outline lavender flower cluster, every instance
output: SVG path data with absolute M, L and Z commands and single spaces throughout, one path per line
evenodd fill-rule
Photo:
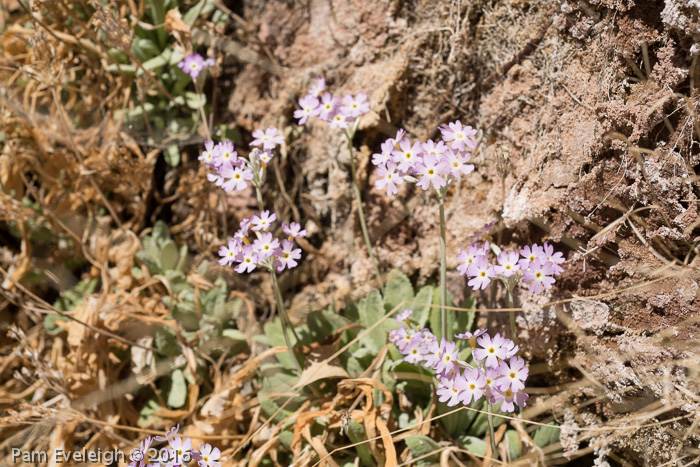
M 262 184 L 265 169 L 273 156 L 273 151 L 276 147 L 284 142 L 284 137 L 277 128 L 269 127 L 264 131 L 260 129 L 254 131 L 252 135 L 255 139 L 250 144 L 253 148 L 247 158 L 239 155 L 231 141 L 226 140 L 216 144 L 211 140 L 205 142 L 205 149 L 198 159 L 214 171 L 207 175 L 208 180 L 223 188 L 226 192 L 241 191 L 247 188 L 249 182 L 258 187 Z
M 283 224 L 282 229 L 288 238 L 279 240 L 269 230 L 278 217 L 269 211 L 263 211 L 243 220 L 239 223 L 239 229 L 219 251 L 219 264 L 230 266 L 237 263 L 234 269 L 239 273 L 249 273 L 259 266 L 280 271 L 296 267 L 301 256 L 301 249 L 295 247 L 293 239 L 306 237 L 307 232 L 297 223 Z M 252 133 L 254 140 L 249 144 L 253 148 L 247 158 L 238 154 L 232 142 L 227 140 L 215 144 L 210 140 L 205 143 L 205 149 L 198 158 L 213 171 L 206 175 L 208 180 L 223 188 L 227 192 L 245 190 L 250 182 L 256 189 L 260 189 L 264 180 L 265 170 L 272 158 L 274 149 L 284 142 L 284 137 L 277 128 L 269 127 L 265 130 L 258 129 Z
M 204 69 L 215 65 L 215 60 L 211 58 L 205 60 L 199 53 L 194 53 L 184 57 L 177 65 L 183 72 L 187 74 L 193 79 L 197 78 Z
M 310 89 L 307 95 L 303 97 L 298 101 L 301 108 L 294 112 L 294 118 L 299 119 L 299 125 L 304 125 L 309 118 L 316 117 L 328 124 L 331 129 L 348 129 L 353 122 L 363 115 L 369 112 L 370 108 L 367 99 L 367 95 L 363 93 L 359 93 L 355 96 L 348 94 L 341 99 L 326 91 L 326 84 L 324 78 L 318 78 L 316 82 Z
M 497 334 L 492 338 L 487 334 L 485 329 L 454 335 L 455 338 L 469 341 L 475 366 L 459 359 L 460 349 L 454 341 L 448 341 L 444 338 L 440 341 L 427 329 L 420 330 L 410 319 L 413 310 L 404 310 L 396 316 L 397 321 L 406 323 L 397 330 L 391 331 L 389 340 L 396 345 L 404 357 L 404 361 L 414 364 L 422 363 L 426 368 L 434 369 L 438 383 L 437 394 L 441 402 L 445 402 L 451 407 L 461 403 L 466 405 L 479 400 L 483 395 L 490 404 L 500 404 L 500 410 L 504 412 L 514 412 L 514 405 L 524 407 L 529 396 L 523 392 L 529 371 L 522 358 L 516 356 L 519 348 L 514 342 Z
M 220 265 L 232 266 L 234 262 L 239 264 L 234 268 L 237 273 L 248 273 L 252 271 L 258 266 L 263 266 L 270 270 L 274 267 L 281 272 L 286 268 L 291 269 L 297 266 L 297 260 L 301 258 L 301 249 L 295 247 L 293 239 L 306 237 L 306 230 L 302 230 L 300 224 L 293 222 L 289 224 L 283 223 L 282 230 L 289 237 L 281 241 L 273 236 L 269 229 L 278 217 L 266 210 L 262 212 L 242 220 L 239 225 L 239 230 L 235 233 L 233 238 L 229 239 L 228 244 L 221 247 L 218 253 L 221 257 L 219 261 Z M 251 244 L 250 231 L 256 236 Z
M 196 460 L 199 467 L 219 467 L 223 464 L 219 460 L 221 456 L 219 448 L 213 447 L 207 443 L 201 444 L 198 450 L 192 448 L 192 440 L 188 437 L 183 438 L 176 433 L 179 429 L 179 423 L 163 436 L 148 437 L 140 441 L 140 447 L 131 452 L 129 467 L 176 467 L 189 465 L 192 459 Z M 163 442 L 168 441 L 168 447 L 160 449 L 154 448 L 154 442 Z
M 471 157 L 471 153 L 467 152 L 467 148 L 475 148 L 477 144 L 470 138 L 476 135 L 477 131 L 469 126 L 463 126 L 459 120 L 439 128 L 442 135 L 442 141 L 435 142 L 431 139 L 423 143 L 416 141 L 411 143 L 404 130 L 400 129 L 394 138 L 387 139 L 381 146 L 381 152 L 373 155 L 372 163 L 377 166 L 376 173 L 380 177 L 375 183 L 375 187 L 380 190 L 386 189 L 388 197 L 398 192 L 398 186 L 406 181 L 415 183 L 424 190 L 428 190 L 432 186 L 436 191 L 445 187 L 454 180 L 470 173 L 474 170 L 474 166 L 467 163 Z
M 497 247 L 490 245 L 487 240 L 482 246 L 471 244 L 467 250 L 462 249 L 457 258 L 461 263 L 457 268 L 461 275 L 467 275 L 470 279 L 468 283 L 474 290 L 485 289 L 493 278 L 499 278 L 507 284 L 514 284 L 519 278 L 524 283 L 529 285 L 529 291 L 536 294 L 540 294 L 546 289 L 551 289 L 556 280 L 553 276 L 559 276 L 564 270 L 561 266 L 565 261 L 562 252 L 555 252 L 553 246 L 545 242 L 542 247 L 535 243 L 531 246 L 526 246 L 518 252 L 508 252 L 502 251 Z M 497 251 L 497 265 L 490 264 L 488 257 L 489 253 L 492 249 Z

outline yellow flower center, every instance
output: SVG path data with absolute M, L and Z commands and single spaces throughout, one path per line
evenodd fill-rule
M 510 373 L 510 378 L 513 379 L 516 377 L 516 374 L 513 372 Z
M 494 353 L 495 351 L 496 350 L 492 347 L 490 348 L 489 349 L 489 353 Z
M 471 383 L 473 384 L 470 384 L 470 389 L 472 390 L 476 389 L 476 388 L 475 384 Z

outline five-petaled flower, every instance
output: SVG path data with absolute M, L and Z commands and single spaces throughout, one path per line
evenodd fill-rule
M 409 320 L 411 316 L 413 313 L 413 309 L 405 309 L 396 314 L 396 318 L 395 318 L 397 322 L 403 322 Z
M 270 215 L 270 211 L 261 211 L 260 215 L 254 215 L 251 219 L 252 227 L 250 228 L 254 231 L 268 231 L 271 225 L 277 218 L 275 213 Z
M 382 190 L 386 189 L 389 196 L 398 193 L 398 185 L 401 185 L 404 181 L 400 174 L 396 170 L 396 164 L 390 162 L 386 166 L 382 165 L 377 170 L 377 174 L 381 177 L 375 181 L 375 187 Z
M 297 266 L 297 260 L 301 258 L 301 249 L 294 249 L 294 243 L 290 240 L 282 240 L 282 246 L 276 253 L 277 261 L 276 259 L 275 265 L 278 271 L 284 270 L 285 268 L 290 269 Z
M 219 467 L 223 464 L 219 461 L 221 454 L 219 448 L 214 447 L 213 449 L 210 444 L 206 443 L 200 445 L 199 452 L 199 456 L 198 463 L 199 467 Z
M 369 103 L 367 100 L 367 95 L 363 93 L 359 93 L 355 96 L 349 95 L 345 95 L 342 100 L 341 112 L 353 119 L 369 112 L 370 108 Z
M 494 368 L 498 367 L 499 359 L 504 359 L 506 356 L 505 339 L 500 334 L 496 334 L 493 339 L 487 334 L 478 338 L 477 343 L 482 347 L 473 349 L 473 355 L 476 361 L 485 360 L 484 364 L 488 367 Z
M 278 129 L 274 127 L 268 127 L 265 131 L 258 129 L 253 132 L 252 135 L 255 139 L 249 144 L 252 146 L 262 146 L 262 150 L 274 150 L 276 146 L 284 143 L 284 136 L 280 134 Z
M 205 68 L 213 66 L 216 62 L 212 59 L 204 59 L 199 53 L 194 53 L 184 57 L 177 65 L 184 73 L 188 74 L 191 78 L 195 79 Z
M 301 229 L 300 223 L 292 222 L 288 225 L 285 221 L 282 225 L 283 232 L 291 238 L 302 238 L 307 235 L 307 231 Z
M 317 115 L 320 113 L 320 107 L 319 103 L 318 98 L 312 95 L 308 95 L 303 97 L 299 100 L 299 104 L 302 109 L 295 110 L 294 114 L 294 118 L 299 119 L 299 124 L 301 125 L 305 124 L 308 119 Z
M 440 128 L 444 142 L 451 142 L 451 149 L 455 149 L 459 151 L 466 151 L 466 147 L 473 149 L 477 146 L 471 137 L 477 135 L 477 131 L 470 126 L 464 127 L 458 119 L 456 122 L 452 122 L 447 125 Z

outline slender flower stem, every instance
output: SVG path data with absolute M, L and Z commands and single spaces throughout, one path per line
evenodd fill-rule
M 511 310 L 509 313 L 510 317 L 511 338 L 513 342 L 517 344 L 516 339 L 516 331 L 515 316 L 515 312 Z M 509 284 L 507 287 L 508 297 L 508 307 L 512 309 L 514 305 L 513 298 L 512 285 Z
M 263 202 L 262 195 L 260 187 L 256 187 L 256 193 L 257 201 L 260 212 L 261 212 L 264 210 L 264 206 Z
M 496 452 L 495 434 L 493 418 L 492 409 L 492 404 L 487 402 L 487 417 L 489 429 L 489 434 L 490 442 L 492 453 L 492 457 L 495 459 L 497 455 Z
M 439 199 L 440 227 L 440 236 L 441 258 L 440 271 L 441 307 L 441 330 L 443 338 L 447 339 L 447 322 L 446 317 L 447 313 L 445 308 L 447 300 L 446 281 L 446 238 L 445 223 L 444 200 L 444 195 L 440 194 Z
M 296 358 L 287 333 L 287 325 L 298 343 L 300 340 L 286 312 L 275 270 L 274 267 L 270 271 L 270 275 L 277 306 L 281 320 L 281 325 L 286 344 L 293 361 L 300 374 L 301 374 L 302 370 Z M 256 196 L 259 209 L 262 212 L 264 208 L 260 186 L 255 186 L 256 190 Z
M 374 256 L 364 214 L 361 194 L 357 177 L 354 152 L 352 142 L 352 138 L 346 133 L 346 138 L 348 142 L 348 146 L 350 153 L 351 169 L 353 189 L 358 207 L 358 213 L 362 230 L 363 236 L 368 252 L 368 254 L 372 263 L 378 284 L 379 287 L 382 287 L 382 281 L 377 262 Z
M 270 269 L 270 274 L 278 309 L 282 322 L 282 329 L 285 341 L 290 355 L 299 374 L 302 374 L 302 369 L 295 355 L 287 331 L 287 326 L 289 326 L 298 343 L 299 339 L 294 330 L 288 317 L 285 309 L 276 275 L 274 269 Z
M 510 317 L 511 339 L 517 346 L 517 341 L 516 337 L 517 331 L 516 332 L 515 314 L 514 310 L 509 312 Z M 508 307 L 512 309 L 514 306 L 514 302 L 513 291 L 516 281 L 507 283 L 508 301 Z M 522 416 L 522 407 L 518 406 L 518 414 Z
M 201 94 L 197 80 L 197 78 L 194 78 L 193 81 L 195 89 L 197 95 L 198 105 L 201 114 L 203 125 L 204 125 L 208 141 L 211 140 L 211 134 L 207 119 L 205 113 L 204 107 L 201 98 Z

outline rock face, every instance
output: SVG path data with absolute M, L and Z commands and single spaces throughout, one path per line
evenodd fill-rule
M 548 386 L 585 381 L 578 389 L 561 394 L 572 426 L 623 422 L 631 414 L 653 409 L 659 400 L 668 408 L 633 423 L 650 423 L 698 409 L 689 394 L 694 382 L 685 362 L 697 357 L 700 224 L 698 214 L 700 160 L 698 111 L 700 3 L 693 0 L 601 0 L 556 2 L 520 0 L 499 2 L 305 1 L 245 1 L 240 12 L 257 38 L 249 37 L 249 46 L 269 53 L 278 71 L 272 74 L 254 65 L 241 66 L 230 83 L 229 118 L 245 131 L 269 124 L 297 126 L 289 120 L 298 100 L 316 78 L 323 75 L 334 94 L 366 92 L 373 108 L 355 137 L 365 208 L 382 270 L 400 269 L 420 283 L 437 279 L 439 264 L 437 200 L 405 184 L 391 200 L 372 187 L 374 178 L 370 157 L 395 126 L 405 128 L 414 139 L 436 137 L 436 126 L 458 119 L 479 129 L 479 145 L 472 155 L 476 170 L 451 192 L 447 203 L 449 287 L 457 299 L 471 293 L 455 271 L 457 253 L 487 222 L 499 223 L 485 235 L 506 249 L 548 240 L 567 252 L 567 268 L 549 295 L 537 303 L 522 290 L 520 303 L 529 310 L 518 316 L 522 346 L 534 358 L 552 367 L 535 385 Z M 316 252 L 310 254 L 301 280 L 285 285 L 296 292 L 292 307 L 299 320 L 311 308 L 360 296 L 367 292 L 373 271 L 362 242 L 350 185 L 348 152 L 341 135 L 313 122 L 305 127 L 282 160 L 280 179 L 298 208 Z M 604 440 L 628 458 L 657 465 L 673 458 L 673 451 L 644 441 L 645 437 L 672 436 L 680 446 L 686 420 L 643 430 L 627 430 Z M 509 168 L 501 178 L 495 163 L 507 153 Z M 277 212 L 290 212 L 289 202 L 277 196 Z M 575 297 L 573 303 L 545 306 L 545 302 Z M 482 294 L 479 302 L 485 306 L 489 295 Z M 595 405 L 584 402 L 603 395 Z

